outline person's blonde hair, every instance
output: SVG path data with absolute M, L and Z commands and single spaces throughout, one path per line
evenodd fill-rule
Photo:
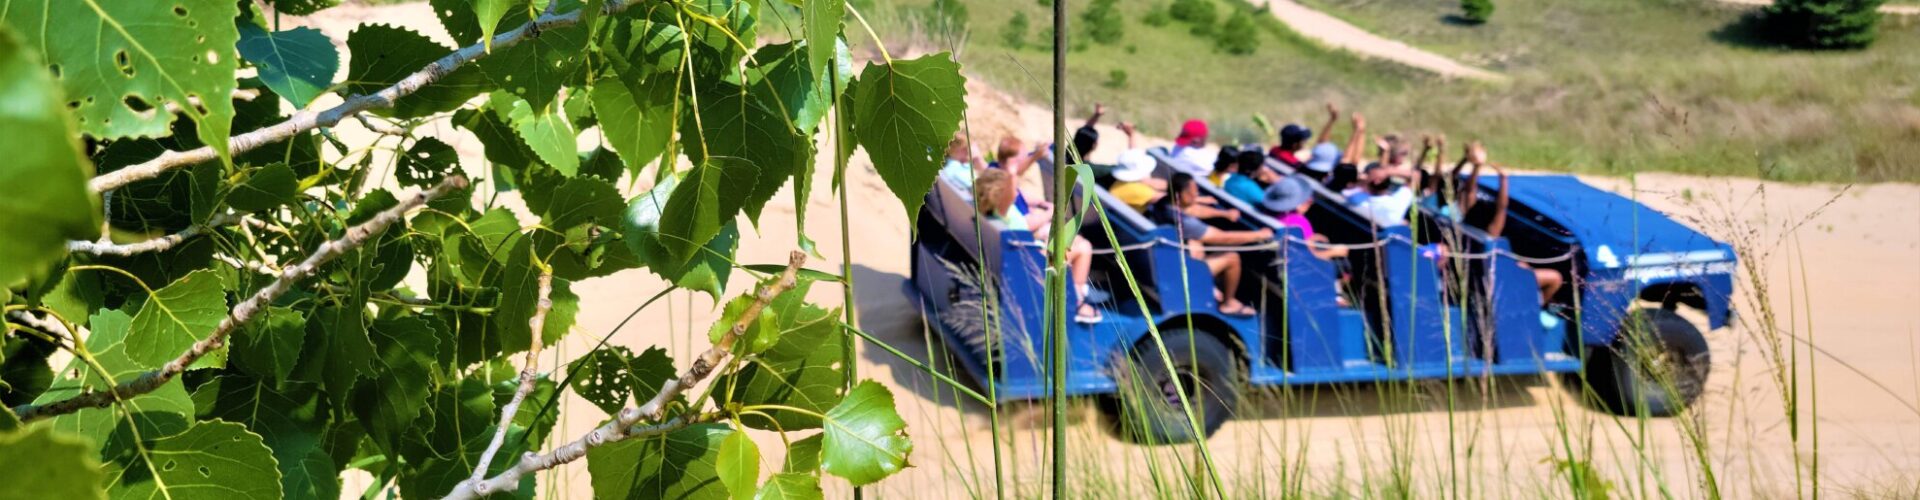
M 1012 181 L 1012 176 L 1003 170 L 990 168 L 977 173 L 973 188 L 974 197 L 976 208 L 981 214 L 991 214 L 1001 210 L 1000 201 L 1010 195 L 1009 191 L 1016 189 Z

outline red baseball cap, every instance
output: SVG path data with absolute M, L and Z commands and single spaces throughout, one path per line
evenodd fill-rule
M 1209 134 L 1208 125 L 1202 120 L 1195 119 L 1186 121 L 1182 126 L 1179 134 L 1175 141 L 1176 146 L 1193 146 L 1197 145 Z

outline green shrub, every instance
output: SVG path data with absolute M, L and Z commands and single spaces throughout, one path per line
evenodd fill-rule
M 1461 8 L 1463 12 L 1463 18 L 1470 22 L 1477 24 L 1484 23 L 1488 21 L 1495 11 L 1495 7 L 1491 0 L 1462 0 L 1461 4 Z
M 1092 4 L 1081 14 L 1081 20 L 1085 26 L 1082 31 L 1090 36 L 1093 41 L 1106 45 L 1118 42 L 1124 36 L 1124 20 L 1117 7 L 1118 0 L 1093 0 Z
M 1209 27 L 1217 21 L 1216 7 L 1212 0 L 1173 0 L 1172 4 L 1168 6 L 1167 12 L 1172 19 L 1191 24 L 1198 28 Z
M 1250 55 L 1256 51 L 1260 43 L 1259 35 L 1261 31 L 1256 23 L 1255 13 L 1248 9 L 1236 9 L 1215 35 L 1220 50 L 1233 55 Z
M 1152 7 L 1142 19 L 1143 23 L 1149 26 L 1156 27 L 1163 27 L 1171 23 L 1172 18 L 1167 9 L 1163 7 Z
M 931 5 L 922 12 L 922 25 L 931 33 L 945 37 L 956 36 L 966 31 L 968 23 L 968 10 L 963 0 L 933 0 Z
M 1762 13 L 1766 33 L 1783 43 L 1800 47 L 1820 49 L 1842 49 L 1867 47 L 1875 40 L 1881 15 L 1877 9 L 1884 0 L 1776 0 L 1774 4 L 1766 8 Z
M 1112 89 L 1123 89 L 1127 87 L 1128 81 L 1128 73 L 1122 69 L 1114 69 L 1110 71 L 1108 80 L 1103 82 L 1103 86 Z
M 1024 47 L 1028 30 L 1030 29 L 1030 22 L 1025 12 L 1016 12 L 1014 16 L 1005 24 L 1001 26 L 1000 34 L 1004 44 L 1010 48 L 1019 49 Z

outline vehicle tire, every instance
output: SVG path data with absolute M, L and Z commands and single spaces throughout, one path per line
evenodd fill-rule
M 1232 416 L 1238 399 L 1241 365 L 1233 351 L 1212 335 L 1186 330 L 1173 330 L 1162 333 L 1169 358 L 1162 358 L 1160 349 L 1149 338 L 1142 341 L 1126 359 L 1116 370 L 1116 379 L 1120 385 L 1118 398 L 1110 402 L 1110 410 L 1117 414 L 1121 435 L 1131 441 L 1144 444 L 1174 444 L 1191 442 L 1211 435 Z M 1186 399 L 1200 419 L 1201 434 L 1197 435 L 1181 403 L 1178 389 L 1186 390 Z M 1168 360 L 1175 371 L 1168 371 Z
M 1672 311 L 1657 309 L 1642 309 L 1631 312 L 1612 345 L 1604 347 L 1589 347 L 1589 356 L 1582 375 L 1602 409 L 1621 415 L 1672 416 L 1695 402 L 1704 390 L 1711 366 L 1709 345 L 1698 328 Z

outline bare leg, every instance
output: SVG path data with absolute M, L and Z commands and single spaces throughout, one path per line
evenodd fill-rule
M 1238 300 L 1235 294 L 1239 284 L 1241 269 L 1241 259 L 1238 253 L 1226 253 L 1207 259 L 1208 266 L 1216 278 L 1218 290 L 1221 294 L 1221 311 L 1231 314 L 1240 313 L 1245 309 L 1245 305 Z
M 1564 283 L 1564 279 L 1559 272 L 1551 269 L 1534 268 L 1533 272 L 1538 285 L 1541 296 L 1541 301 L 1543 305 L 1549 303 Z

